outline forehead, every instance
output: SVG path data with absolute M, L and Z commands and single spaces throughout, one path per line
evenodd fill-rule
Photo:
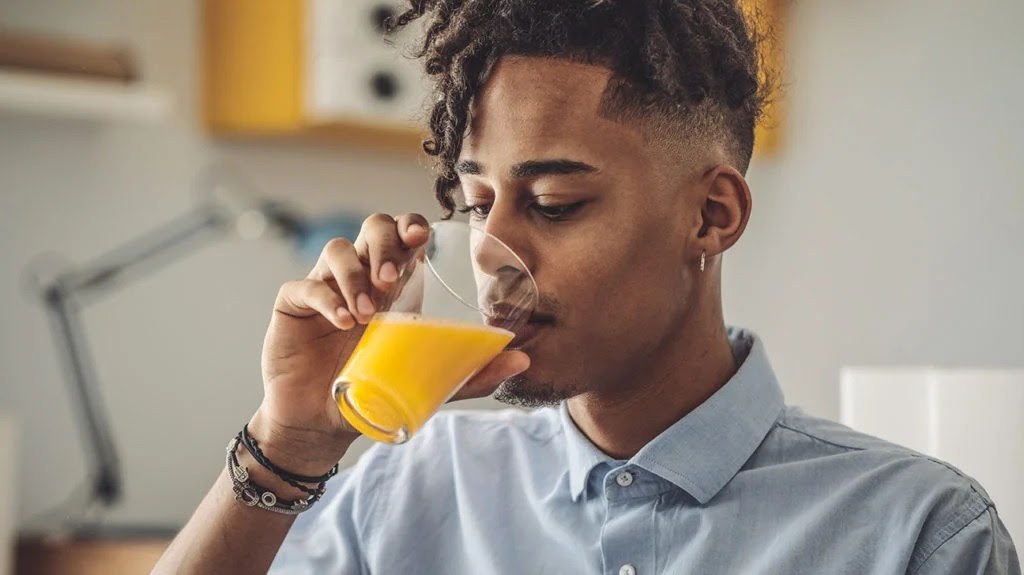
M 622 152 L 624 148 L 639 149 L 644 143 L 639 130 L 603 117 L 601 113 L 602 98 L 612 72 L 604 67 L 551 58 L 518 56 L 502 58 L 494 67 L 483 89 L 473 103 L 471 131 L 464 142 L 462 156 L 484 162 L 490 157 L 499 162 L 504 158 L 533 159 L 549 156 L 575 155 L 584 161 Z

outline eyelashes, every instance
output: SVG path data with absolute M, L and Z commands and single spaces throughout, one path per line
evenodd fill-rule
M 528 208 L 542 217 L 550 221 L 563 221 L 579 210 L 587 202 L 582 201 L 566 204 L 546 205 L 535 202 L 531 203 Z M 482 204 L 467 205 L 458 209 L 459 213 L 468 214 L 475 220 L 485 220 L 491 211 L 491 204 L 481 203 Z
M 490 211 L 490 205 L 486 204 L 478 204 L 476 205 L 467 205 L 457 209 L 458 212 L 464 214 L 470 214 L 473 219 L 485 219 Z

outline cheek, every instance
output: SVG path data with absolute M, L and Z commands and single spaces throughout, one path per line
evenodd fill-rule
M 547 229 L 538 243 L 546 247 L 536 273 L 541 292 L 555 297 L 574 323 L 593 324 L 595 316 L 610 315 L 633 316 L 646 321 L 652 313 L 671 313 L 679 294 L 685 291 L 682 271 L 684 246 L 673 240 L 685 233 L 678 227 L 678 206 L 666 206 L 658 191 L 644 183 L 608 198 L 582 221 L 571 227 Z
M 603 317 L 616 322 L 651 322 L 667 315 L 673 315 L 674 310 L 682 301 L 684 279 L 679 258 L 666 248 L 663 233 L 660 242 L 657 234 L 640 234 L 606 228 L 601 233 L 590 235 L 588 240 L 565 242 L 552 252 L 546 273 L 537 277 L 542 291 L 556 297 L 569 317 L 565 318 L 582 326 L 600 324 Z
M 531 353 L 537 377 L 554 381 L 572 380 L 596 382 L 619 377 L 646 360 L 647 354 L 673 330 L 684 310 L 685 300 L 681 295 L 684 279 L 679 266 L 662 250 L 652 249 L 646 236 L 609 233 L 607 229 L 578 243 L 574 241 L 552 242 L 549 256 L 538 270 L 537 279 L 543 293 L 559 301 L 562 325 L 545 344 Z

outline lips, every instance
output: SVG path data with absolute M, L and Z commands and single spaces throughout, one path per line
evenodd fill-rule
M 531 317 L 531 320 L 516 330 L 515 331 L 515 336 L 505 349 L 520 349 L 533 342 L 546 329 L 552 325 L 552 321 L 548 319 L 535 319 Z
M 509 329 L 515 333 L 513 340 L 507 345 L 506 349 L 518 349 L 529 343 L 537 337 L 539 333 L 554 323 L 554 316 L 536 311 L 530 316 L 527 322 L 523 323 L 521 317 L 516 317 L 516 312 L 520 311 L 519 307 L 510 305 L 504 302 L 494 302 L 490 308 L 490 313 L 486 316 L 485 320 L 488 325 L 505 329 Z

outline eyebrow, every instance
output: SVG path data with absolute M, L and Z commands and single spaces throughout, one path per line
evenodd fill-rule
M 551 160 L 535 160 L 525 161 L 515 165 L 510 170 L 510 176 L 514 179 L 523 179 L 549 175 L 569 175 L 595 173 L 599 171 L 596 167 L 583 162 L 566 159 L 553 159 Z M 472 160 L 461 160 L 455 166 L 456 173 L 462 175 L 481 175 L 484 170 L 482 165 Z

